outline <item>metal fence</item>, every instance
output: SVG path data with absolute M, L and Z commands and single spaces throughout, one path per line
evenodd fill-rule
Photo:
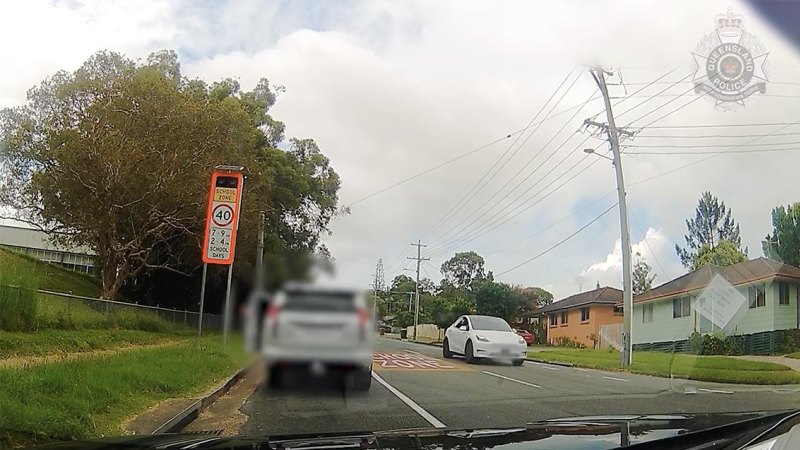
M 165 327 L 178 325 L 196 329 L 200 318 L 199 312 L 158 307 L 82 296 L 39 289 L 37 316 L 40 327 L 66 327 L 70 326 L 91 328 L 98 327 L 114 327 L 150 330 L 156 331 Z M 223 316 L 215 314 L 202 314 L 203 330 L 223 330 Z

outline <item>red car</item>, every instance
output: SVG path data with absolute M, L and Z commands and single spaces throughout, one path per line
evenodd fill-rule
M 523 338 L 528 346 L 529 346 L 533 343 L 535 338 L 533 334 L 525 330 L 515 330 L 517 334 Z

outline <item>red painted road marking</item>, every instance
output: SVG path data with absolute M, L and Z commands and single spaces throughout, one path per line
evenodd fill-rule
M 459 370 L 456 366 L 447 364 L 440 360 L 435 358 L 420 354 L 383 352 L 376 352 L 373 356 L 373 362 L 376 368 L 383 369 L 414 370 L 428 369 L 429 370 Z

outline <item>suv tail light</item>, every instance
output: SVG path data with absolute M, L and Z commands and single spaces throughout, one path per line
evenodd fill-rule
M 267 321 L 268 325 L 272 327 L 272 336 L 273 338 L 277 337 L 278 327 L 278 322 L 277 318 L 278 318 L 279 309 L 274 303 L 270 303 L 266 311 Z
M 366 327 L 368 319 L 368 314 L 365 308 L 360 308 L 358 311 L 359 326 L 360 332 L 360 338 L 363 342 L 366 336 Z

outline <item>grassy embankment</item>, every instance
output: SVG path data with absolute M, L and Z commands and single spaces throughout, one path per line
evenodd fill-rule
M 752 361 L 722 356 L 701 356 L 660 352 L 633 352 L 633 363 L 627 371 L 635 373 L 665 377 L 681 378 L 700 381 L 743 384 L 800 384 L 800 373 L 780 364 Z M 552 347 L 534 352 L 530 352 L 529 357 L 539 360 L 554 362 L 571 363 L 580 367 L 608 370 L 620 370 L 620 355 L 617 351 Z
M 142 349 L 55 364 L 43 364 L 30 367 L 0 369 L 0 448 L 54 441 L 122 434 L 120 424 L 125 418 L 143 411 L 162 400 L 198 394 L 231 375 L 244 361 L 244 355 L 240 351 L 223 352 L 217 338 L 207 338 L 201 348 L 189 343 L 173 347 Z M 230 345 L 232 350 L 241 349 L 240 344 L 235 342 Z

